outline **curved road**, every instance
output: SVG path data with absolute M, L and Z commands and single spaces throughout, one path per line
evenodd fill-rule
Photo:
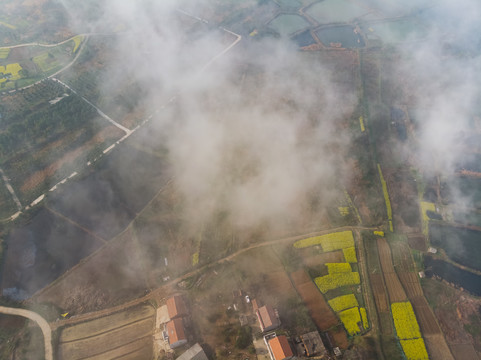
M 20 316 L 25 317 L 31 320 L 36 322 L 41 329 L 43 333 L 45 346 L 45 360 L 53 360 L 53 355 L 51 339 L 51 330 L 50 326 L 46 320 L 41 316 L 35 312 L 24 309 L 16 308 L 12 308 L 0 306 L 0 313 L 10 315 Z

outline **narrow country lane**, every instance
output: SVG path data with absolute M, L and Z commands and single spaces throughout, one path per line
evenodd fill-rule
M 10 315 L 21 316 L 29 319 L 36 322 L 41 329 L 44 337 L 45 349 L 45 360 L 53 360 L 53 355 L 51 339 L 51 334 L 52 330 L 49 324 L 43 317 L 36 313 L 32 311 L 24 309 L 16 308 L 12 308 L 0 306 L 0 313 Z

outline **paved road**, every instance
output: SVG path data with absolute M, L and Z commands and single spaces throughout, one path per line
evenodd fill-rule
M 51 330 L 50 326 L 46 320 L 38 314 L 32 311 L 26 310 L 27 309 L 12 308 L 0 306 L 0 313 L 4 314 L 20 316 L 25 317 L 36 322 L 41 329 L 43 333 L 45 345 L 45 360 L 53 360 L 53 355 L 51 339 Z

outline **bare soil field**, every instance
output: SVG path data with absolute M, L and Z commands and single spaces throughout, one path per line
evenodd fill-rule
M 373 293 L 378 311 L 383 312 L 389 312 L 389 304 L 384 285 L 383 278 L 381 274 L 370 274 L 370 281 Z
M 470 344 L 481 353 L 481 339 L 473 329 L 479 329 L 480 325 L 479 310 L 481 304 L 481 300 L 468 294 L 462 290 L 456 289 L 445 283 L 434 279 L 423 279 L 422 286 L 427 300 L 433 309 L 439 325 L 445 337 L 448 344 L 451 348 L 455 345 L 464 344 Z M 459 349 L 466 349 L 470 346 L 466 346 Z
M 109 351 L 88 358 L 86 359 L 93 360 L 103 360 L 107 359 L 126 360 L 151 359 L 153 355 L 152 341 L 152 337 L 150 335 L 134 341 L 125 345 Z
M 427 334 L 427 335 L 423 333 L 423 337 L 425 342 L 430 359 L 435 360 L 454 360 L 453 356 L 442 334 Z M 468 359 L 463 357 L 463 360 Z
M 128 310 L 117 313 L 73 326 L 64 328 L 61 333 L 59 341 L 63 343 L 94 336 L 101 334 L 140 320 L 153 317 L 155 313 L 155 309 L 150 305 L 143 305 L 132 308 L 129 308 Z
M 393 257 L 393 262 L 394 266 L 398 272 L 415 272 L 414 263 L 412 259 L 411 251 L 407 243 L 400 241 L 394 241 L 389 244 L 391 245 Z
M 344 257 L 342 251 L 336 251 L 325 253 L 316 253 L 316 251 L 311 248 L 306 248 L 304 249 L 297 249 L 303 261 L 306 266 L 316 268 L 322 264 L 329 263 L 344 262 Z
M 55 177 L 60 180 L 62 174 L 66 176 L 71 174 L 72 170 L 71 166 L 61 170 L 65 165 L 71 165 L 79 160 L 83 160 L 81 166 L 86 166 L 85 159 L 90 151 L 97 146 L 102 145 L 106 147 L 114 142 L 122 136 L 122 131 L 113 125 L 104 128 L 97 134 L 83 144 L 81 144 L 76 148 L 70 151 L 66 151 L 60 158 L 48 164 L 42 169 L 29 174 L 24 174 L 28 176 L 24 180 L 20 187 L 20 192 L 27 194 L 48 181 L 51 184 Z M 35 154 L 35 158 L 49 157 L 51 149 L 45 148 Z M 56 148 L 61 146 L 65 148 L 66 143 L 71 143 L 73 139 L 65 138 L 56 142 Z
M 435 317 L 424 296 L 418 296 L 418 297 L 410 299 L 412 304 L 419 324 L 422 331 L 423 335 L 427 335 L 442 334 L 441 330 L 438 325 Z
M 379 256 L 384 276 L 386 287 L 388 291 L 390 302 L 396 302 L 408 300 L 406 294 L 397 275 L 394 270 L 394 267 L 392 261 L 391 252 L 388 242 L 383 238 L 378 238 L 377 243 L 379 252 Z
M 81 259 L 101 247 L 102 243 L 84 231 L 78 228 L 61 218 L 44 209 L 36 214 L 30 222 L 11 231 L 7 238 L 8 247 L 3 274 L 3 288 L 17 288 L 32 294 L 55 279 L 69 268 L 76 265 Z
M 424 236 L 408 236 L 408 243 L 411 248 L 415 250 L 418 250 L 423 252 L 427 251 L 427 246 L 426 241 Z
M 454 344 L 449 346 L 456 360 L 479 360 L 480 357 L 474 348 L 472 344 Z
M 412 299 L 419 296 L 424 297 L 423 291 L 419 281 L 418 274 L 413 272 L 398 272 L 398 276 L 409 298 Z
M 119 147 L 115 148 L 95 172 L 91 172 L 87 177 L 65 185 L 50 198 L 50 207 L 102 237 L 109 239 L 121 232 L 133 219 L 136 215 L 168 180 L 165 176 L 161 160 L 149 153 L 139 151 L 125 142 Z
M 335 344 L 336 345 L 340 347 L 341 349 L 345 349 L 349 346 L 349 342 L 347 338 L 346 332 L 342 326 L 339 326 L 336 330 L 332 330 L 328 332 L 329 336 L 334 340 Z
M 142 266 L 142 260 L 139 256 L 138 248 L 132 240 L 132 227 L 129 228 L 106 246 L 83 261 L 53 283 L 34 296 L 33 300 L 40 302 L 50 302 L 73 314 L 77 314 L 100 309 L 121 303 L 141 295 L 147 287 L 145 271 Z
M 339 321 L 316 286 L 305 271 L 306 270 L 299 270 L 290 275 L 296 289 L 308 308 L 315 323 L 321 331 L 324 331 L 340 323 Z
M 58 353 L 60 359 L 82 359 L 106 353 L 108 351 L 116 349 L 118 353 L 128 354 L 133 350 L 130 345 L 133 341 L 141 339 L 145 337 L 150 338 L 153 333 L 155 322 L 154 317 L 149 318 L 128 324 L 124 324 L 116 329 L 112 329 L 94 336 L 90 336 L 85 338 L 81 338 L 67 342 L 60 342 Z
M 385 273 L 384 276 L 386 287 L 388 291 L 389 297 L 391 303 L 395 302 L 399 302 L 406 301 L 407 297 L 401 284 L 396 273 Z

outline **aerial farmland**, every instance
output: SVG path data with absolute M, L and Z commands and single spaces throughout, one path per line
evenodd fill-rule
M 416 360 L 473 360 L 481 358 L 481 234 L 481 169 L 479 165 L 481 116 L 477 105 L 481 99 L 480 76 L 479 4 L 465 0 L 456 8 L 449 1 L 307 0 L 259 0 L 103 1 L 4 0 L 0 17 L 0 252 L 1 258 L 0 359 L 143 359 L 278 360 L 289 358 Z

